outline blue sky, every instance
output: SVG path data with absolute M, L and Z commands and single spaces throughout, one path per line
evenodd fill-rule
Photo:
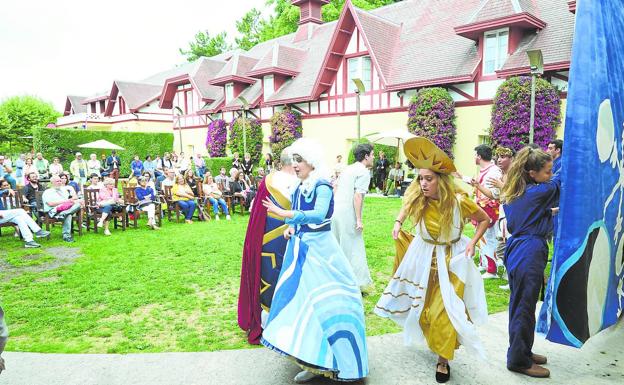
M 105 1 L 79 0 L 23 0 L 19 1 L 3 1 L 0 21 L 0 100 L 16 95 L 35 95 L 53 103 L 59 111 L 63 110 L 66 95 L 90 95 L 102 91 L 109 91 L 113 80 L 138 80 L 186 61 L 177 48 L 185 48 L 198 30 L 208 30 L 211 35 L 226 30 L 232 42 L 235 32 L 235 22 L 247 11 L 253 7 L 259 8 L 266 14 L 270 12 L 264 5 L 265 0 L 180 0 L 174 1 L 152 0 L 109 0 Z

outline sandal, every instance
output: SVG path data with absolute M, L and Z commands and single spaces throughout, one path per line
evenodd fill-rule
M 439 383 L 446 383 L 450 378 L 450 370 L 451 372 L 450 366 L 448 363 L 444 363 L 438 362 L 436 365 L 436 381 Z M 447 373 L 445 373 L 438 371 L 438 367 L 446 368 L 447 369 Z

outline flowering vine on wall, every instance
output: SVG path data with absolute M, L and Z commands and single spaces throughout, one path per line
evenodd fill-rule
M 412 98 L 409 105 L 408 120 L 408 130 L 415 135 L 425 137 L 429 139 L 452 158 L 453 156 L 453 148 L 456 136 L 455 115 L 455 104 L 450 94 L 446 89 L 438 87 L 432 88 L 423 88 Z
M 297 139 L 302 137 L 302 129 L 301 116 L 299 113 L 288 110 L 284 110 L 274 114 L 271 119 L 271 134 L 269 138 L 272 153 L 277 160 L 280 156 L 283 149 L 289 146 Z
M 221 119 L 215 119 L 209 124 L 207 132 L 206 145 L 208 152 L 211 157 L 223 157 L 226 155 L 227 135 L 227 129 L 225 120 Z
M 247 150 L 250 154 L 254 164 L 258 163 L 262 154 L 262 146 L 263 136 L 261 122 L 257 119 L 245 119 L 240 117 L 233 120 L 230 125 L 229 136 L 229 144 L 231 153 L 238 152 L 243 159 L 244 151 L 243 128 L 246 132 Z
M 492 143 L 495 147 L 501 146 L 508 147 L 517 151 L 529 143 L 531 80 L 530 76 L 508 78 L 499 88 L 495 96 L 492 111 L 490 131 Z M 545 149 L 549 141 L 553 139 L 557 129 L 561 123 L 561 101 L 559 92 L 554 85 L 539 77 L 536 82 L 535 114 L 534 129 L 534 143 Z

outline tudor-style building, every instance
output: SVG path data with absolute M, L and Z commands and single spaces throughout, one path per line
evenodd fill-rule
M 509 76 L 530 73 L 526 50 L 541 49 L 544 57 L 545 78 L 559 87 L 565 97 L 573 34 L 575 0 L 407 0 L 370 11 L 360 10 L 347 0 L 338 21 L 322 23 L 321 8 L 328 0 L 292 0 L 301 10 L 299 28 L 295 33 L 261 43 L 247 51 L 236 51 L 197 61 L 164 80 L 158 104 L 162 110 L 171 110 L 169 127 L 176 131 L 174 148 L 183 148 L 188 152 L 202 152 L 209 120 L 223 119 L 229 122 L 243 111 L 243 99 L 247 104 L 248 114 L 261 120 L 266 142 L 269 135 L 268 121 L 275 112 L 287 106 L 302 113 L 304 135 L 321 140 L 326 146 L 328 161 L 338 154 L 346 155 L 356 135 L 356 90 L 353 79 L 361 79 L 366 90 L 360 96 L 363 134 L 406 127 L 409 99 L 422 87 L 440 86 L 447 88 L 456 102 L 457 132 L 455 156 L 461 172 L 474 172 L 473 148 L 486 139 L 490 120 L 492 100 L 499 85 Z M 68 97 L 68 107 L 74 105 Z M 565 111 L 565 99 L 561 110 Z

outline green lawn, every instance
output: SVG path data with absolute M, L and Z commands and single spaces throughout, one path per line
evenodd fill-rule
M 111 238 L 91 233 L 76 238 L 77 242 L 71 245 L 60 242 L 60 228 L 55 228 L 51 241 L 43 240 L 44 249 L 26 250 L 5 228 L 0 239 L 0 296 L 11 332 L 8 349 L 14 351 L 70 353 L 114 353 L 180 351 L 206 351 L 249 347 L 244 334 L 236 324 L 237 302 L 242 246 L 248 217 L 235 214 L 231 223 L 223 220 L 189 225 L 165 222 L 161 231 L 157 232 L 145 228 L 113 231 Z M 365 299 L 368 336 L 399 331 L 392 322 L 373 315 L 372 309 L 388 280 L 392 268 L 394 248 L 390 234 L 394 219 L 400 207 L 399 199 L 366 198 L 365 207 L 365 237 L 369 263 L 374 280 L 374 289 Z M 500 280 L 485 281 L 490 313 L 505 310 L 509 292 L 499 291 Z M 72 250 L 58 249 L 65 246 L 76 247 Z

